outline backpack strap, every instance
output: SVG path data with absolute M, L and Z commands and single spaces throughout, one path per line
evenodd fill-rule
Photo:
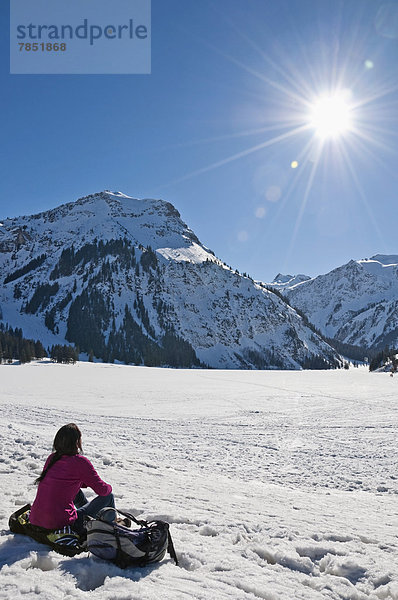
M 133 522 L 141 527 L 146 527 L 148 526 L 148 522 L 144 520 L 137 520 L 131 513 L 122 511 L 119 509 L 117 509 L 117 512 L 126 517 L 132 520 Z
M 167 550 L 172 559 L 175 561 L 176 566 L 178 566 L 178 560 L 174 546 L 169 528 L 168 531 L 168 546 Z
M 115 564 L 121 568 L 122 569 L 124 569 L 129 566 L 128 562 L 126 562 L 123 551 L 122 551 L 119 533 L 117 526 L 113 523 L 113 530 L 117 545 L 117 550 Z

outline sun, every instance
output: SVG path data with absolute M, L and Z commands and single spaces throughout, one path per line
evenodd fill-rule
M 321 96 L 315 100 L 311 106 L 309 117 L 309 125 L 314 129 L 317 136 L 323 139 L 338 138 L 349 132 L 352 128 L 352 106 L 349 101 L 349 91 L 345 91 L 329 95 Z

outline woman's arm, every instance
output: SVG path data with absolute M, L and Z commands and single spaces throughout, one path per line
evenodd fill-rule
M 87 458 L 80 455 L 79 457 L 81 466 L 81 471 L 82 485 L 92 488 L 95 493 L 100 496 L 106 496 L 112 492 L 112 486 L 108 484 L 101 479 L 91 463 Z

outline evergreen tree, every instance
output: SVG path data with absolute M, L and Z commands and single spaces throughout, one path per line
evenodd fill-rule
M 66 364 L 74 364 L 78 359 L 78 353 L 76 347 L 68 345 L 52 345 L 50 352 L 50 357 L 54 362 Z
M 5 362 L 11 363 L 14 360 L 18 360 L 22 363 L 30 362 L 33 358 L 40 359 L 46 356 L 48 356 L 41 342 L 24 338 L 23 335 L 22 329 L 18 328 L 12 329 L 8 325 L 0 324 L 0 363 Z

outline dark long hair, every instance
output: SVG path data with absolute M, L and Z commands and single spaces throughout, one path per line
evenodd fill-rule
M 64 455 L 72 456 L 77 454 L 82 451 L 81 438 L 81 433 L 77 425 L 73 423 L 65 425 L 59 429 L 55 436 L 53 444 L 53 453 L 46 468 L 44 468 L 40 476 L 35 481 L 36 484 L 40 483 L 44 478 L 49 469 Z

